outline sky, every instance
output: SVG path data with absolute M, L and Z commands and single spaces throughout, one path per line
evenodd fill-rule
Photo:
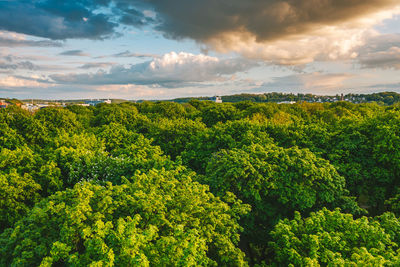
M 0 97 L 27 99 L 33 98 L 52 99 L 110 98 L 135 99 L 167 99 L 183 97 L 276 92 L 327 95 L 392 91 L 400 93 L 400 0 L 177 0 L 0 0 Z

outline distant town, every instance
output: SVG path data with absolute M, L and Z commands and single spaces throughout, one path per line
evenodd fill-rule
M 51 106 L 62 107 L 69 105 L 94 106 L 100 104 L 108 104 L 126 102 L 138 102 L 138 103 L 146 101 L 165 101 L 181 103 L 185 103 L 196 100 L 201 101 L 212 101 L 217 103 L 230 102 L 232 103 L 244 101 L 259 102 L 270 102 L 280 104 L 292 104 L 300 102 L 319 103 L 332 103 L 340 101 L 345 101 L 357 104 L 364 103 L 370 103 L 375 102 L 382 105 L 391 105 L 400 102 L 400 94 L 393 92 L 385 92 L 369 94 L 343 94 L 331 96 L 325 95 L 281 93 L 272 92 L 274 93 L 254 94 L 241 94 L 221 96 L 205 97 L 195 97 L 179 98 L 163 100 L 135 100 L 113 99 L 93 99 L 71 100 L 54 100 L 32 99 L 24 99 L 24 100 L 5 98 L 0 98 L 0 108 L 5 108 L 11 105 L 18 106 L 31 112 L 34 112 L 39 109 Z
M 0 100 L 0 108 L 5 108 L 11 105 L 19 106 L 23 109 L 33 112 L 43 108 L 50 107 L 64 107 L 68 105 L 93 106 L 95 106 L 102 103 L 107 104 L 111 104 L 112 100 L 108 99 L 88 100 L 63 100 L 65 101 L 57 100 L 30 100 L 26 100 L 10 99 L 4 98 Z

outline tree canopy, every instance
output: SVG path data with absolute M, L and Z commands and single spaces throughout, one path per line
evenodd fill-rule
M 351 103 L 347 102 L 278 104 L 264 102 L 282 99 L 295 100 L 295 95 L 266 94 L 259 98 L 249 95 L 242 95 L 258 102 L 240 101 L 240 97 L 233 97 L 234 103 L 217 103 L 195 100 L 182 104 L 164 101 L 136 103 L 102 104 L 92 107 L 73 105 L 65 107 L 48 107 L 32 113 L 12 105 L 0 110 L 0 266 L 284 266 L 398 266 L 400 262 L 400 112 L 398 104 L 389 105 L 391 94 L 374 95 L 386 103 Z M 311 94 L 302 98 L 315 98 Z

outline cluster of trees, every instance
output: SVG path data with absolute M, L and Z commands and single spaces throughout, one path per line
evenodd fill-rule
M 259 266 L 323 266 L 329 264 L 343 266 L 400 266 L 400 106 L 341 102 L 320 104 L 314 103 L 285 104 L 244 102 L 216 104 L 212 102 L 192 100 L 188 103 L 158 102 L 103 104 L 92 107 L 74 105 L 63 108 L 46 108 L 32 114 L 13 105 L 0 111 L 0 266 Z
M 336 95 L 332 96 L 324 95 L 304 94 L 300 93 L 296 94 L 290 93 L 282 93 L 272 92 L 274 93 L 256 94 L 252 94 L 244 93 L 246 94 L 226 95 L 221 97 L 224 102 L 228 102 L 235 103 L 244 101 L 261 102 L 286 102 L 290 101 L 299 102 L 305 101 L 306 102 L 333 102 L 340 101 L 342 97 L 341 95 Z M 350 102 L 355 103 L 360 103 L 377 102 L 381 104 L 390 105 L 400 102 L 400 94 L 393 92 L 380 92 L 382 93 L 364 94 L 347 94 L 343 95 L 343 99 Z M 172 100 L 179 103 L 186 103 L 192 100 L 210 100 L 206 97 L 200 97 L 198 98 L 179 98 Z

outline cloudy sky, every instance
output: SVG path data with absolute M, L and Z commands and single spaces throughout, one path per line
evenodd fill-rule
M 178 0 L 0 0 L 0 97 L 63 99 L 95 98 L 164 99 L 187 96 L 206 96 L 244 93 L 283 92 L 325 94 L 350 93 L 366 93 L 384 91 L 400 92 L 400 0 Z

